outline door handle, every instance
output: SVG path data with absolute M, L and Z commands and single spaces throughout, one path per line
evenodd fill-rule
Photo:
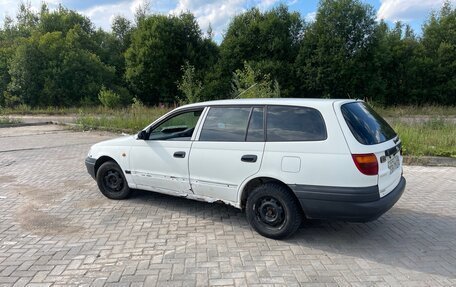
M 246 162 L 248 162 L 253 163 L 257 161 L 257 155 L 244 155 L 241 157 L 241 161 Z
M 179 152 L 175 152 L 173 156 L 176 158 L 185 158 L 186 153 L 183 151 L 177 151 Z

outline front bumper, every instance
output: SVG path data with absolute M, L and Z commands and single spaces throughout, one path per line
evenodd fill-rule
M 394 190 L 384 197 L 380 198 L 377 187 L 357 188 L 352 189 L 348 188 L 342 188 L 338 189 L 333 186 L 328 192 L 328 188 L 318 189 L 310 189 L 305 186 L 294 185 L 290 187 L 295 193 L 300 202 L 305 214 L 308 218 L 317 219 L 343 220 L 353 222 L 366 222 L 374 220 L 378 218 L 387 211 L 397 202 L 404 192 L 406 184 L 405 178 L 401 177 L 400 181 Z
M 87 157 L 85 160 L 85 164 L 88 172 L 92 177 L 92 178 L 96 179 L 95 168 L 96 159 L 95 158 Z

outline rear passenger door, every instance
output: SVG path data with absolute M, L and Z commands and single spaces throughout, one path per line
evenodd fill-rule
M 340 157 L 334 153 L 340 148 L 335 148 L 334 145 L 327 141 L 327 132 L 325 122 L 320 112 L 315 108 L 300 106 L 268 106 L 267 109 L 266 142 L 262 167 L 262 175 L 280 179 L 287 184 L 330 185 L 338 180 L 341 176 L 336 173 L 339 171 L 338 164 Z M 339 144 L 343 148 L 343 142 Z
M 197 141 L 193 142 L 189 159 L 190 181 L 194 194 L 233 202 L 237 202 L 237 191 L 240 184 L 247 178 L 258 172 L 261 165 L 265 141 L 264 128 L 264 107 L 260 106 L 214 106 L 209 109 Z

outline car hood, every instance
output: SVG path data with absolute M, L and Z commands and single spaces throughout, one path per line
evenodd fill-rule
M 125 136 L 117 138 L 104 141 L 98 143 L 92 146 L 93 147 L 97 147 L 116 146 L 131 146 L 136 140 L 136 135 L 127 135 L 129 136 Z

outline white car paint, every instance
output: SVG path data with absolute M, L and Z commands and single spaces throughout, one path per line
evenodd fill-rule
M 107 157 L 111 158 L 115 161 L 121 166 L 123 171 L 130 167 L 130 151 L 133 145 L 137 143 L 137 135 L 128 135 L 122 137 L 109 140 L 98 143 L 93 145 L 90 149 L 88 153 L 88 157 L 91 158 L 98 159 L 102 157 Z M 136 188 L 136 187 L 130 174 L 124 174 L 130 188 Z
M 217 142 L 201 142 L 195 141 L 192 146 L 190 157 L 190 180 L 194 193 L 200 195 L 215 198 L 227 202 L 238 207 L 238 196 L 240 184 L 248 177 L 258 174 L 261 166 L 264 146 L 265 142 L 232 142 L 228 144 Z M 256 163 L 244 163 L 240 161 L 241 157 L 246 154 L 258 156 Z
M 378 185 L 381 197 L 389 193 L 400 181 L 402 169 L 402 158 L 399 154 L 401 167 L 390 175 L 387 164 L 379 162 L 382 152 L 395 145 L 392 140 L 373 146 L 365 146 L 356 141 L 344 120 L 340 110 L 341 105 L 355 100 L 289 99 L 243 99 L 206 102 L 184 106 L 174 110 L 149 125 L 146 130 L 167 118 L 170 114 L 190 108 L 205 107 L 190 141 L 148 141 L 138 139 L 136 135 L 111 140 L 92 145 L 88 156 L 97 159 L 103 156 L 110 157 L 118 163 L 124 173 L 130 188 L 137 188 L 211 202 L 220 201 L 240 208 L 243 190 L 250 180 L 260 177 L 272 178 L 287 184 L 298 184 L 318 186 L 362 187 Z M 310 107 L 318 110 L 324 119 L 328 136 L 326 140 L 319 141 L 299 142 L 209 142 L 199 141 L 202 126 L 210 106 L 224 106 L 226 105 L 281 105 Z M 379 175 L 371 176 L 362 174 L 353 163 L 351 153 L 376 153 L 379 164 Z M 254 163 L 245 163 L 240 161 L 240 157 L 246 154 L 255 154 L 259 159 Z M 175 151 L 185 151 L 186 157 L 177 159 L 172 156 Z
M 378 176 L 368 176 L 376 179 L 379 187 L 380 196 L 383 197 L 392 191 L 397 185 L 401 179 L 403 158 L 401 154 L 396 154 L 400 163 L 400 168 L 397 168 L 391 175 L 387 163 L 390 158 L 387 158 L 385 162 L 381 163 L 381 158 L 384 154 L 384 151 L 389 149 L 402 142 L 398 137 L 394 138 L 399 141 L 394 142 L 394 139 L 375 145 L 363 145 L 357 141 L 351 132 L 341 112 L 341 107 L 344 103 L 338 102 L 333 103 L 335 113 L 339 122 L 341 129 L 351 153 L 356 154 L 375 153 L 379 166 L 379 172 Z

